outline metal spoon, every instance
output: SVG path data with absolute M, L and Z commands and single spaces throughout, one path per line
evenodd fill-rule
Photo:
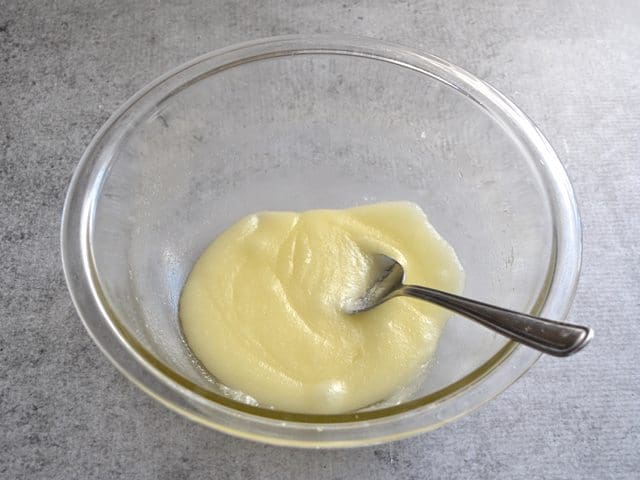
M 557 356 L 569 356 L 582 348 L 592 339 L 593 331 L 588 327 L 563 323 L 520 313 L 437 290 L 419 286 L 403 284 L 404 268 L 395 260 L 385 255 L 379 254 L 374 257 L 374 272 L 380 272 L 375 282 L 368 288 L 363 296 L 344 306 L 345 312 L 353 314 L 369 310 L 396 296 L 409 296 L 430 302 L 474 320 L 491 329 L 516 341 L 545 353 Z

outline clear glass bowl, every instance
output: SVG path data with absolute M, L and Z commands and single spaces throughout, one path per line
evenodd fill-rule
M 275 444 L 315 447 L 351 446 L 382 442 L 433 429 L 471 411 L 503 391 L 532 365 L 539 355 L 463 318 L 452 317 L 443 333 L 435 360 L 416 382 L 386 401 L 354 413 L 338 415 L 304 415 L 265 408 L 215 382 L 194 360 L 181 335 L 176 308 L 182 286 L 198 255 L 216 235 L 243 215 L 256 211 L 346 207 L 387 200 L 410 200 L 420 204 L 438 231 L 453 245 L 466 271 L 466 296 L 561 320 L 566 316 L 576 287 L 581 257 L 581 226 L 570 182 L 554 151 L 533 123 L 505 97 L 471 74 L 434 56 L 374 40 L 331 36 L 294 36 L 255 41 L 213 52 L 185 64 L 144 88 L 115 113 L 94 138 L 80 162 L 69 188 L 62 223 L 62 255 L 67 282 L 76 308 L 91 336 L 113 363 L 140 388 L 164 404 L 198 422 L 235 435 Z

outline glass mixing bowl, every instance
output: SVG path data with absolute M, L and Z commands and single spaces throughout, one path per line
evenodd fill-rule
M 357 412 L 337 415 L 307 415 L 266 408 L 216 382 L 193 358 L 181 335 L 177 311 L 180 290 L 197 257 L 214 237 L 242 216 L 256 211 L 346 207 L 388 200 L 409 200 L 421 205 L 435 227 L 455 249 L 466 271 L 465 296 L 560 320 L 566 317 L 577 283 L 581 253 L 580 221 L 570 183 L 554 151 L 533 123 L 505 97 L 471 74 L 434 56 L 375 40 L 330 36 L 294 36 L 255 41 L 213 52 L 187 63 L 149 85 L 122 106 L 99 131 L 79 163 L 68 192 L 62 223 L 62 255 L 66 278 L 76 308 L 92 338 L 115 365 L 140 388 L 164 404 L 198 422 L 235 435 L 275 444 L 316 447 L 364 445 L 391 440 L 435 428 L 469 412 L 503 391 L 533 364 L 540 353 L 516 344 L 464 318 L 452 317 L 441 337 L 437 354 L 420 378 L 393 397 Z

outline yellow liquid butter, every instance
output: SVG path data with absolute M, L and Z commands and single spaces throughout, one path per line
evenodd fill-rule
M 420 208 L 410 202 L 390 202 L 339 210 L 315 210 L 303 212 L 264 212 L 245 217 L 220 235 L 199 258 L 184 287 L 180 301 L 180 316 L 186 340 L 201 363 L 222 383 L 253 397 L 262 405 L 293 412 L 314 413 L 342 413 L 365 407 L 387 398 L 413 379 L 434 353 L 448 314 L 442 309 L 414 299 L 397 297 L 367 312 L 351 315 L 342 312 L 343 306 L 363 292 L 364 286 L 370 284 L 372 254 L 382 253 L 394 258 L 405 267 L 405 283 L 421 284 L 455 293 L 462 290 L 463 271 L 452 248 L 435 231 Z

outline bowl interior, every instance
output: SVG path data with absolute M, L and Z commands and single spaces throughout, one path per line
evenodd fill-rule
M 202 72 L 188 81 L 170 79 L 139 100 L 135 111 L 125 112 L 99 153 L 103 165 L 96 179 L 91 224 L 91 250 L 97 282 L 113 315 L 138 343 L 173 372 L 206 390 L 244 402 L 252 401 L 218 383 L 195 362 L 182 338 L 177 313 L 180 291 L 196 259 L 212 239 L 242 216 L 256 211 L 346 207 L 388 200 L 409 200 L 420 204 L 439 233 L 453 245 L 467 274 L 464 295 L 524 311 L 535 311 L 544 299 L 554 262 L 554 228 L 547 193 L 537 164 L 509 129 L 476 100 L 438 78 L 390 61 L 340 53 L 310 51 L 301 54 L 258 57 Z M 480 370 L 508 343 L 504 338 L 468 320 L 452 316 L 443 334 L 436 356 L 421 377 L 403 391 L 369 410 L 411 401 L 442 390 Z

